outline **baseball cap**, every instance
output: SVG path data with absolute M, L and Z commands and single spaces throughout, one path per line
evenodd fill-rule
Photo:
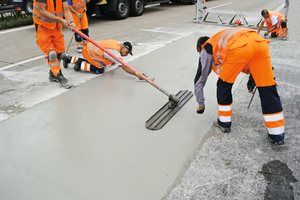
M 132 52 L 132 46 L 130 42 L 124 42 L 123 45 L 128 49 L 130 54 L 133 55 Z

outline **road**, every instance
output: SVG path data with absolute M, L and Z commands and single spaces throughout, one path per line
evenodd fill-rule
M 62 69 L 65 76 L 76 86 L 70 90 L 66 90 L 48 81 L 48 70 L 42 53 L 36 45 L 33 26 L 0 32 L 1 51 L 0 80 L 1 87 L 0 140 L 0 170 L 1 180 L 0 195 L 1 199 L 37 199 L 148 199 L 175 198 L 177 191 L 173 190 L 179 184 L 184 172 L 191 163 L 197 150 L 205 141 L 207 132 L 211 130 L 211 121 L 216 118 L 215 85 L 216 76 L 212 75 L 206 86 L 207 111 L 205 116 L 194 116 L 196 103 L 193 97 L 160 132 L 152 132 L 144 128 L 144 122 L 167 101 L 166 97 L 145 83 L 135 83 L 133 78 L 115 67 L 109 68 L 107 73 L 100 76 L 88 73 L 75 72 L 72 68 Z M 172 4 L 147 7 L 142 17 L 130 17 L 125 20 L 117 21 L 105 16 L 93 18 L 89 20 L 90 37 L 96 41 L 111 38 L 121 41 L 130 41 L 134 45 L 133 52 L 134 56 L 124 58 L 125 62 L 151 77 L 155 77 L 158 84 L 163 86 L 167 91 L 174 93 L 181 89 L 193 89 L 192 81 L 197 65 L 198 55 L 195 49 L 197 38 L 201 35 L 211 35 L 225 27 L 212 24 L 203 24 L 195 23 L 195 5 L 185 5 Z M 260 12 L 264 7 L 273 10 L 282 8 L 282 1 L 207 1 L 207 7 L 234 11 Z M 63 29 L 67 47 L 73 32 Z M 77 55 L 74 40 L 68 54 Z
M 64 92 L 64 90 L 56 90 L 56 86 L 43 91 L 52 90 L 45 93 L 39 90 L 39 86 L 48 87 L 54 85 L 47 82 L 47 68 L 44 67 L 45 62 L 44 55 L 35 43 L 35 33 L 32 25 L 27 27 L 17 28 L 0 32 L 1 51 L 0 62 L 0 80 L 1 84 L 6 86 L 1 88 L 0 92 L 4 97 L 1 101 L 0 122 L 45 100 Z M 125 59 L 125 61 L 133 60 L 154 50 L 161 47 L 175 39 L 191 33 L 198 26 L 189 26 L 194 23 L 195 11 L 195 5 L 188 5 L 170 4 L 168 5 L 159 5 L 147 7 L 142 17 L 130 17 L 124 21 L 113 20 L 108 16 L 100 16 L 93 18 L 89 21 L 90 37 L 96 41 L 104 39 L 115 39 L 119 41 L 129 41 L 134 44 L 135 57 Z M 260 12 L 261 9 L 267 7 L 275 10 L 282 4 L 280 0 L 272 1 L 255 1 L 207 1 L 208 8 L 215 8 L 227 10 L 246 10 L 249 12 Z M 71 76 L 70 80 L 75 86 L 93 77 L 91 76 L 76 76 L 74 80 Z M 67 29 L 63 29 L 66 45 L 68 47 L 73 33 Z M 72 41 L 68 54 L 77 55 L 75 42 Z M 66 76 L 68 79 L 68 70 Z

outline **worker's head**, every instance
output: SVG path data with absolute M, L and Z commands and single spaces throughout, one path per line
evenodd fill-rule
M 202 48 L 202 47 L 209 38 L 208 36 L 202 36 L 198 39 L 196 47 L 198 53 L 199 52 L 200 54 L 200 52 Z
M 261 15 L 265 18 L 269 18 L 269 13 L 267 9 L 264 9 L 261 11 Z
M 130 42 L 123 42 L 125 43 L 121 44 L 121 47 L 120 52 L 121 56 L 127 56 L 129 54 L 133 55 L 132 52 L 132 46 Z

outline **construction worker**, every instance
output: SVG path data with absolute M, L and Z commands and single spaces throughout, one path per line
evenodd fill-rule
M 74 22 L 77 26 L 77 29 L 86 35 L 89 36 L 88 21 L 86 13 L 86 3 L 90 2 L 90 0 L 68 0 L 69 10 L 70 10 L 73 17 Z M 75 39 L 78 53 L 82 53 L 83 46 L 86 45 L 87 41 L 87 40 L 79 35 L 80 34 L 75 33 Z
M 282 39 L 286 40 L 287 32 L 287 18 L 282 14 L 277 12 L 271 11 L 266 10 L 268 9 L 263 9 L 261 12 L 262 17 L 262 21 L 259 27 L 257 32 L 259 33 L 260 32 L 264 25 L 264 23 L 266 23 L 268 30 L 264 34 L 265 37 L 269 35 L 269 33 L 271 33 L 271 37 L 282 37 Z
M 72 56 L 66 56 L 63 61 L 63 65 L 66 69 L 69 63 L 74 64 L 74 71 L 89 71 L 98 74 L 104 73 L 106 66 L 113 64 L 117 62 L 117 60 L 110 56 L 105 52 L 90 42 L 88 42 L 86 46 L 84 46 L 82 54 L 85 59 Z M 129 54 L 133 55 L 132 52 L 132 46 L 130 42 L 119 43 L 115 40 L 111 39 L 109 40 L 103 40 L 98 42 L 98 44 L 108 50 L 112 53 L 117 57 L 121 59 L 120 55 L 123 57 Z M 131 70 L 124 65 L 121 65 L 122 69 L 128 73 L 138 77 L 140 81 L 142 78 L 140 77 Z
M 61 30 L 62 26 L 66 27 L 72 30 L 71 26 L 76 27 L 72 19 L 72 15 L 69 11 L 67 0 L 55 0 L 57 1 L 49 0 L 34 0 L 33 13 L 33 18 L 35 27 L 36 35 L 36 40 L 38 45 L 43 52 L 47 55 L 48 59 L 48 65 L 50 69 L 49 76 L 49 80 L 52 82 L 59 82 L 64 88 L 68 89 L 73 87 L 63 75 L 61 71 L 60 64 L 61 59 L 65 56 L 65 43 L 63 35 Z
M 260 96 L 263 116 L 268 132 L 269 139 L 275 144 L 279 145 L 284 144 L 284 138 L 285 134 L 284 127 L 284 120 L 281 102 L 277 91 L 272 69 L 268 45 L 269 41 L 263 38 L 253 29 L 237 27 L 223 30 L 217 33 L 210 38 L 206 36 L 198 38 L 197 46 L 197 50 L 200 54 L 199 64 L 196 76 L 194 82 L 195 95 L 199 106 L 197 107 L 196 112 L 200 114 L 204 113 L 205 108 L 203 90 L 207 79 L 212 69 L 219 77 L 217 85 L 218 119 L 214 124 L 226 133 L 230 132 L 231 124 L 231 119 L 233 103 L 231 90 L 237 76 L 241 72 L 252 75 L 249 79 L 247 85 L 250 92 L 257 86 Z

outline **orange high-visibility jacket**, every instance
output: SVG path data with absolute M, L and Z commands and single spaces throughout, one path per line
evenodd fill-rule
M 46 27 L 46 28 L 53 29 L 56 27 L 56 23 L 55 21 L 51 21 L 45 18 L 40 15 L 38 6 L 36 0 L 34 0 L 33 11 L 33 17 L 34 23 L 42 25 Z M 47 0 L 47 6 L 46 10 L 52 14 L 57 16 L 58 17 L 63 19 L 63 11 L 62 0 L 55 0 L 56 2 L 56 9 L 54 9 L 54 4 L 53 0 Z M 58 24 L 61 29 L 62 27 L 62 26 L 59 22 Z
M 113 63 L 113 61 L 110 61 L 105 58 L 104 58 L 103 54 L 104 52 L 102 50 L 91 43 L 89 42 L 84 48 L 86 49 L 89 57 L 90 58 L 96 62 L 101 66 L 104 67 Z M 108 40 L 103 40 L 98 42 L 98 44 L 106 49 L 114 49 L 120 52 L 120 48 L 119 43 L 115 40 L 112 39 Z
M 232 28 L 221 31 L 214 35 L 209 39 L 205 43 L 202 48 L 208 43 L 210 43 L 213 47 L 213 54 L 214 58 L 213 69 L 214 72 L 219 75 L 220 71 L 220 66 L 222 63 L 222 61 L 225 61 L 229 49 L 231 45 L 235 42 L 238 37 L 244 33 L 249 32 L 256 32 L 256 30 L 248 28 L 244 28 L 239 27 L 235 28 Z
M 71 5 L 75 10 L 76 12 L 81 13 L 83 9 L 86 11 L 85 0 L 72 0 L 72 5 Z
M 269 17 L 267 21 L 265 18 L 265 22 L 267 26 L 268 30 L 269 30 L 273 27 L 271 19 L 272 16 L 276 15 L 278 16 L 277 20 L 278 20 L 277 24 L 277 28 L 271 32 L 275 32 L 278 33 L 279 29 L 280 31 L 281 25 L 280 27 L 282 20 L 286 20 L 286 18 L 283 14 L 273 11 L 269 11 L 268 14 L 269 12 Z

